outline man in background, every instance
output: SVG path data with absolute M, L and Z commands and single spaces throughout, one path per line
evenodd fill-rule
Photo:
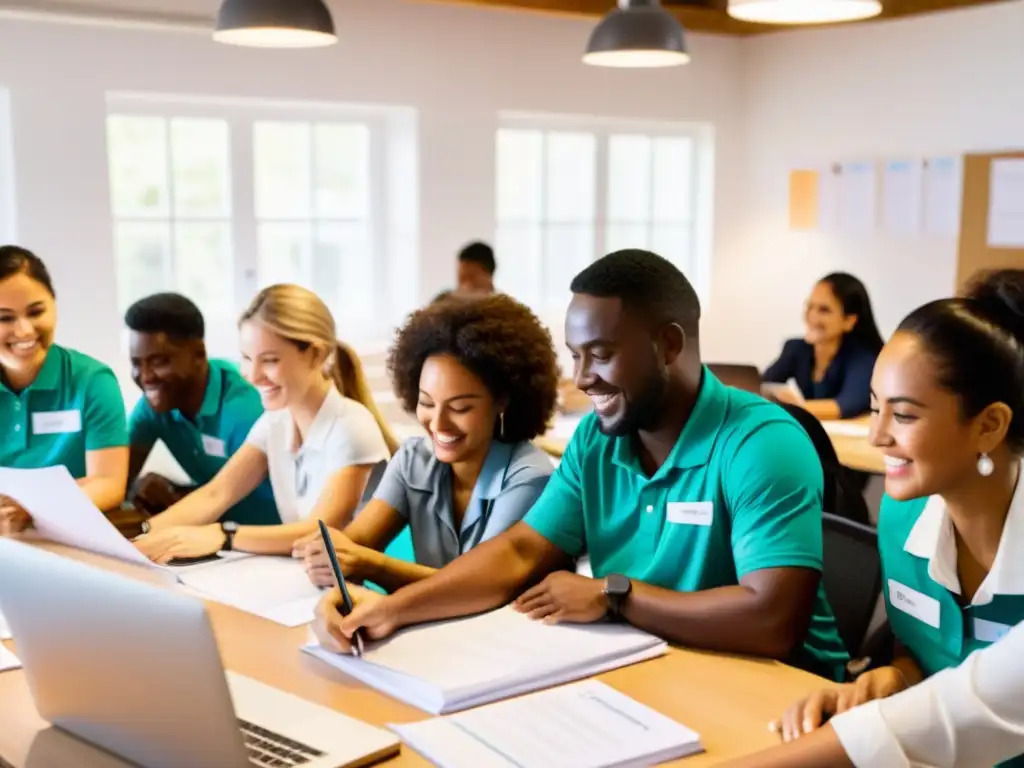
M 492 247 L 485 243 L 478 241 L 474 241 L 462 248 L 457 257 L 457 288 L 453 291 L 447 290 L 435 297 L 434 301 L 438 301 L 454 294 L 459 295 L 483 295 L 495 293 L 493 278 L 496 271 L 496 262 Z

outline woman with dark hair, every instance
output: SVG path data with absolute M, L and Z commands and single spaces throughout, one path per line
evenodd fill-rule
M 1004 270 L 985 276 L 962 297 L 928 303 L 907 317 L 879 356 L 872 380 L 874 402 L 872 440 L 886 458 L 885 491 L 878 528 L 888 619 L 898 642 L 894 663 L 861 675 L 855 683 L 827 688 L 792 707 L 777 726 L 787 743 L 813 731 L 832 715 L 826 730 L 804 743 L 740 762 L 747 767 L 790 766 L 978 766 L 1015 754 L 1011 745 L 1024 746 L 1024 690 L 1001 685 L 990 662 L 973 661 L 969 680 L 956 683 L 963 673 L 930 686 L 932 693 L 881 700 L 961 663 L 1024 623 L 1024 392 L 1024 270 Z M 1002 765 L 1024 766 L 1024 754 Z M 1007 652 L 989 656 L 1006 661 Z M 868 701 L 867 708 L 845 712 Z
M 129 458 L 125 405 L 117 379 L 109 367 L 79 352 L 55 344 L 56 314 L 55 292 L 46 266 L 35 254 L 23 248 L 9 245 L 0 247 L 0 434 L 5 435 L 0 450 L 0 467 L 37 468 L 64 465 L 93 503 L 103 511 L 116 509 L 125 498 Z M 0 495 L 0 534 L 17 533 L 30 523 L 30 515 L 14 500 Z
M 399 331 L 387 364 L 396 392 L 407 413 L 414 413 L 428 435 L 407 440 L 389 463 L 373 499 L 343 531 L 331 531 L 345 577 L 372 582 L 390 592 L 428 576 L 462 554 L 520 521 L 543 491 L 553 470 L 550 460 L 531 440 L 544 433 L 554 410 L 558 377 L 551 337 L 529 309 L 504 294 L 438 302 L 414 313 Z M 305 558 L 311 580 L 318 585 L 335 584 L 319 535 L 310 535 L 296 544 L 295 556 Z M 416 562 L 393 558 L 383 552 L 408 524 Z
M 779 358 L 762 374 L 765 383 L 782 383 L 794 379 L 802 392 L 804 402 L 792 391 L 776 387 L 771 395 L 784 403 L 800 405 L 821 420 L 857 417 L 869 411 L 870 380 L 875 361 L 883 345 L 875 320 L 867 290 L 861 281 L 847 273 L 831 273 L 816 284 L 807 302 L 804 319 L 806 328 L 804 338 L 787 341 Z

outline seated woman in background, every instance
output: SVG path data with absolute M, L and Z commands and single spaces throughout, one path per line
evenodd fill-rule
M 880 354 L 872 380 L 874 406 L 872 441 L 885 454 L 886 478 L 878 530 L 888 619 L 898 642 L 894 664 L 862 674 L 854 684 L 828 688 L 793 707 L 778 726 L 787 742 L 819 727 L 824 719 L 866 701 L 885 698 L 947 668 L 960 664 L 973 652 L 991 645 L 1024 619 L 1024 460 L 1024 269 L 994 272 L 972 286 L 966 297 L 933 301 L 910 314 Z M 872 736 L 850 727 L 838 733 L 855 765 L 875 766 Z M 932 765 L 940 753 L 925 750 L 916 759 Z M 901 708 L 883 703 L 881 712 L 898 719 Z M 981 765 L 964 754 L 963 765 Z M 1008 764 L 1024 767 L 1024 755 Z
M 366 492 L 372 492 L 381 471 L 397 445 L 374 404 L 357 356 L 345 345 L 337 341 L 334 321 L 326 305 L 312 292 L 299 286 L 279 284 L 262 289 L 242 316 L 240 326 L 243 374 L 258 389 L 265 411 L 254 424 L 247 439 L 211 481 L 148 521 L 146 532 L 136 540 L 137 548 L 156 562 L 199 557 L 230 549 L 265 554 L 290 554 L 295 540 L 316 529 L 318 519 L 341 528 L 351 520 Z M 255 489 L 268 475 L 282 525 L 248 526 L 220 520 L 224 513 Z
M 88 356 L 53 343 L 57 318 L 54 287 L 44 263 L 30 251 L 10 245 L 0 247 L 0 431 L 5 436 L 0 451 L 0 466 L 25 469 L 64 465 L 96 507 L 106 511 L 117 509 L 125 498 L 129 460 L 126 411 L 119 383 L 109 367 Z M 0 533 L 17 533 L 30 524 L 30 516 L 12 499 L 0 496 Z
M 806 337 L 787 341 L 778 360 L 765 371 L 762 378 L 765 383 L 782 383 L 794 378 L 802 391 L 805 403 L 789 390 L 776 390 L 771 396 L 785 403 L 800 405 L 821 420 L 858 417 L 869 411 L 871 370 L 884 343 L 877 328 L 866 287 L 857 278 L 845 273 L 832 273 L 817 283 L 808 299 L 805 312 Z
M 475 546 L 499 534 L 522 519 L 543 490 L 553 469 L 550 458 L 529 441 L 543 434 L 556 404 L 557 370 L 550 336 L 530 310 L 506 295 L 438 302 L 413 314 L 399 332 L 387 360 L 395 391 L 407 412 L 415 414 L 428 436 L 407 439 L 389 464 L 373 499 L 344 531 L 331 534 L 345 576 L 357 581 L 370 581 L 389 591 L 426 577 Z M 305 558 L 311 581 L 322 586 L 335 584 L 319 535 L 313 534 L 296 543 L 295 556 Z M 407 525 L 411 528 L 415 564 L 381 554 Z

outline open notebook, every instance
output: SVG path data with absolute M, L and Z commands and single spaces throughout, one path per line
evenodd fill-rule
M 626 625 L 609 624 L 575 625 L 550 625 L 532 621 L 508 606 L 495 611 L 466 618 L 405 629 L 384 642 L 368 644 L 362 657 L 331 653 L 315 642 L 304 646 L 305 651 L 369 685 L 432 714 L 454 712 L 582 678 L 663 655 L 668 650 L 665 641 Z
M 440 768 L 547 768 L 553 766 L 580 768 L 615 768 L 656 765 L 704 751 L 698 734 L 599 681 L 585 681 L 474 709 L 469 711 L 410 724 L 389 726 L 404 742 Z
M 0 468 L 0 493 L 16 499 L 32 516 L 36 530 L 46 539 L 163 572 L 206 598 L 230 605 L 287 626 L 298 626 L 311 622 L 320 590 L 309 582 L 301 563 L 289 557 L 254 556 L 232 552 L 206 562 L 176 566 L 157 566 L 143 555 L 84 494 L 64 466 L 35 469 Z M 0 618 L 0 635 L 4 628 Z

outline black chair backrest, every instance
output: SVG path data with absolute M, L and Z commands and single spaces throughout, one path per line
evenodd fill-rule
M 762 381 L 760 371 L 754 365 L 738 364 L 708 363 L 707 367 L 723 384 L 760 395 Z
M 866 639 L 882 588 L 882 575 L 876 528 L 826 513 L 823 518 L 823 586 L 837 622 L 839 633 L 853 660 L 863 653 Z
M 841 464 L 831 440 L 819 420 L 802 407 L 789 404 L 780 404 L 803 428 L 810 438 L 815 448 L 822 466 L 824 477 L 824 487 L 823 508 L 825 512 L 843 517 L 865 525 L 870 525 L 869 511 L 861 490 L 851 470 Z

